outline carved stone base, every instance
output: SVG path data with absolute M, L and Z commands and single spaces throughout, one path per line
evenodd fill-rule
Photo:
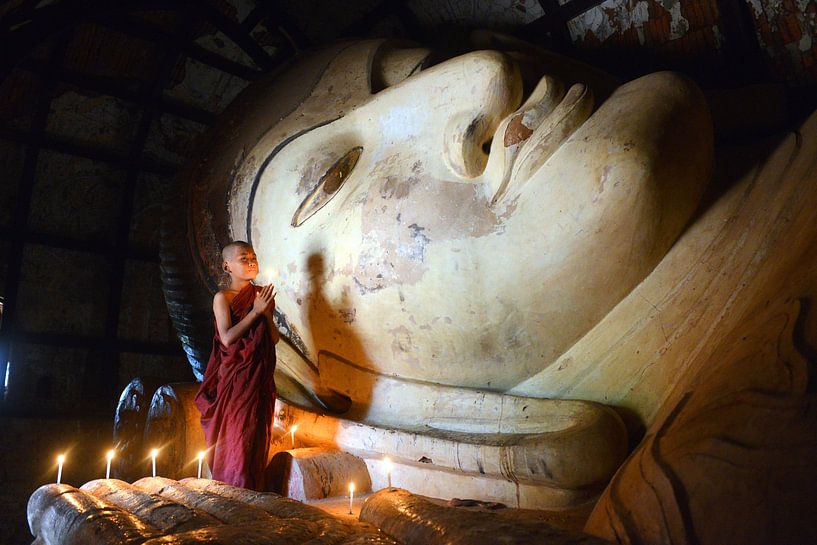
M 370 475 L 365 462 L 357 456 L 331 448 L 299 448 L 277 453 L 272 459 L 268 470 L 271 475 L 275 491 L 287 497 L 303 501 L 348 495 L 348 483 L 355 483 L 355 492 L 364 493 L 372 490 Z
M 539 520 L 512 518 L 501 512 L 474 511 L 462 508 L 441 506 L 421 497 L 400 489 L 391 488 L 377 492 L 365 502 L 359 519 L 372 523 L 404 545 L 483 545 L 487 543 L 500 543 L 508 545 L 517 545 L 539 543 L 551 545 L 602 545 L 609 542 L 598 538 L 555 527 Z

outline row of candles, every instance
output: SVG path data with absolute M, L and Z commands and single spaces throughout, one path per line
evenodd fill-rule
M 60 485 L 62 476 L 63 467 L 66 457 L 64 453 L 57 456 L 57 462 L 58 466 L 56 483 Z M 115 450 L 111 449 L 106 454 L 106 471 L 105 478 L 109 480 L 110 476 L 111 463 L 115 455 Z M 152 476 L 157 477 L 157 470 L 156 461 L 160 450 L 155 448 L 150 451 L 150 455 L 152 466 Z M 384 457 L 383 462 L 388 481 L 388 486 L 391 487 L 391 479 L 392 463 L 389 457 Z M 349 514 L 353 513 L 353 503 L 355 487 L 355 482 L 350 482 L 348 487 L 349 491 Z M 200 480 L 202 473 L 202 466 L 205 455 L 205 451 L 200 451 L 197 456 L 198 465 L 197 476 Z M 297 425 L 293 425 L 290 429 L 292 447 L 295 448 L 295 433 L 297 429 Z
M 61 454 L 57 456 L 58 471 L 56 484 L 61 483 L 63 465 L 66 458 L 65 454 Z M 115 450 L 111 449 L 106 454 L 106 479 L 110 479 L 110 473 L 111 463 L 115 455 Z M 156 459 L 160 450 L 155 448 L 150 451 L 150 455 L 152 463 L 152 476 L 156 477 L 157 473 L 156 468 Z M 201 478 L 202 469 L 202 465 L 205 455 L 205 451 L 200 451 L 197 456 L 198 464 L 198 478 Z M 292 448 L 295 448 L 295 433 L 298 428 L 297 424 L 290 427 L 290 433 Z
M 57 456 L 57 477 L 56 484 L 61 484 L 63 468 L 66 458 L 66 454 L 61 454 Z M 115 450 L 111 449 L 106 454 L 106 471 L 105 478 L 108 479 L 110 478 L 111 463 L 115 456 Z M 160 450 L 155 448 L 150 451 L 150 455 L 152 466 L 152 476 L 157 477 L 157 470 L 156 461 Z M 197 478 L 201 478 L 203 461 L 205 456 L 205 451 L 200 451 L 197 456 L 198 464 Z

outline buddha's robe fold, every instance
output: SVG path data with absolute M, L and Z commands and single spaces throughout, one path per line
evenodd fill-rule
M 237 486 L 260 491 L 264 489 L 264 475 L 270 443 L 270 427 L 272 423 L 276 393 L 273 375 L 276 361 L 274 346 L 267 321 L 260 316 L 242 337 L 228 347 L 223 345 L 216 326 L 211 354 L 203 381 L 195 399 L 199 411 L 208 449 L 208 460 L 213 478 Z M 250 284 L 239 292 L 230 303 L 231 324 L 236 324 L 252 310 L 256 292 L 261 289 Z

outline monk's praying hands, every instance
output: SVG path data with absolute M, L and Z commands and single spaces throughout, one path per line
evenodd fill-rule
M 275 295 L 277 294 L 274 285 L 270 284 L 263 287 L 257 293 L 253 305 L 253 311 L 258 315 L 272 314 L 275 307 Z

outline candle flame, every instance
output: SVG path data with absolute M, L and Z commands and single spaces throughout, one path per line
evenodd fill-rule
M 393 465 L 392 460 L 388 457 L 384 457 L 383 461 L 386 472 L 389 473 L 392 471 Z
M 199 451 L 197 456 L 200 461 L 204 459 L 205 453 L 204 451 Z
M 64 454 L 60 454 L 59 456 L 58 454 L 57 460 L 58 464 L 63 464 L 65 460 L 65 456 Z
M 291 427 L 291 432 L 293 433 L 298 429 L 298 425 L 296 424 Z
M 349 486 L 349 490 L 350 492 L 354 492 L 355 488 L 355 484 L 354 482 L 350 482 Z
M 114 458 L 115 454 L 115 451 L 112 449 L 108 451 L 106 457 L 107 455 L 107 460 L 110 461 Z
M 152 458 L 155 458 L 158 454 L 158 449 L 155 448 L 151 450 L 150 454 Z

